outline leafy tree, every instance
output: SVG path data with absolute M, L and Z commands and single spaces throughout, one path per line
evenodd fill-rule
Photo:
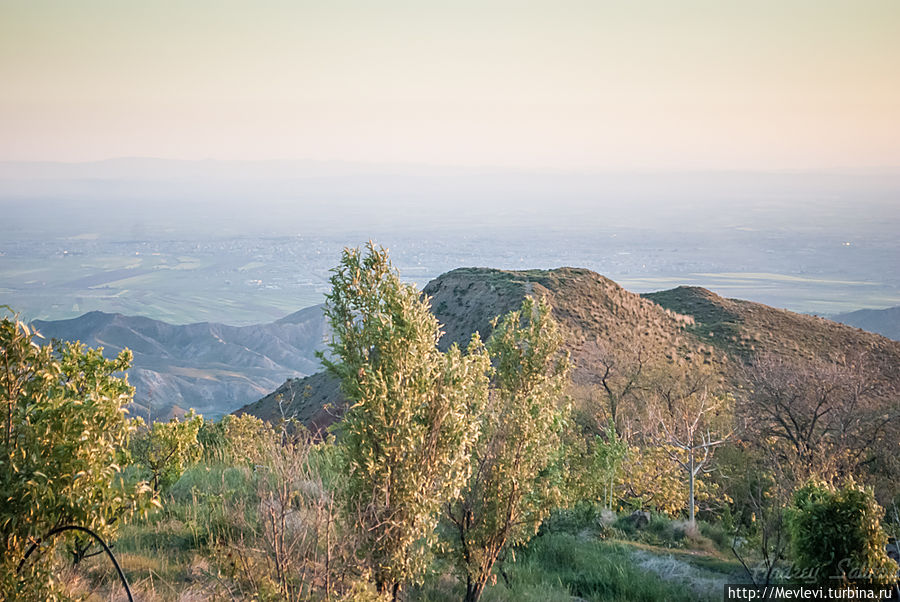
M 471 452 L 472 474 L 459 499 L 449 504 L 447 514 L 455 529 L 457 559 L 466 577 L 466 601 L 479 600 L 494 565 L 507 546 L 528 542 L 553 506 L 561 501 L 564 479 L 560 470 L 553 470 L 561 459 L 561 435 L 569 410 L 561 403 L 568 371 L 568 356 L 561 351 L 562 337 L 547 302 L 527 297 L 519 310 L 508 313 L 499 324 L 495 319 L 493 332 L 487 346 L 495 365 L 495 387 L 482 414 L 480 435 Z
M 202 451 L 197 439 L 199 431 L 203 424 L 203 416 L 196 414 L 192 408 L 180 421 L 176 416 L 167 422 L 155 422 L 138 435 L 133 442 L 132 449 L 135 460 L 144 466 L 150 472 L 150 482 L 154 490 L 158 492 L 166 490 L 177 481 L 188 467 L 200 458 Z
M 365 256 L 357 249 L 345 249 L 340 266 L 334 269 L 325 312 L 331 323 L 333 361 L 323 358 L 326 367 L 341 379 L 343 392 L 351 403 L 339 428 L 348 477 L 344 502 L 346 511 L 358 525 L 362 541 L 360 551 L 368 562 L 378 591 L 396 598 L 403 584 L 418 579 L 426 567 L 425 551 L 433 536 L 441 504 L 455 497 L 470 473 L 467 454 L 478 434 L 476 419 L 487 395 L 489 358 L 477 336 L 473 338 L 465 354 L 455 344 L 444 354 L 436 347 L 441 331 L 427 301 L 413 286 L 402 284 L 385 251 L 369 243 Z
M 78 343 L 61 343 L 39 346 L 28 326 L 14 318 L 4 317 L 0 324 L 0 394 L 3 398 L 0 469 L 0 599 L 56 599 L 62 594 L 50 575 L 50 560 L 56 540 L 44 541 L 52 531 L 68 525 L 90 530 L 108 539 L 119 524 L 151 501 L 147 484 L 125 484 L 118 456 L 135 424 L 127 418 L 125 407 L 132 399 L 133 390 L 124 377 L 114 376 L 128 368 L 132 355 L 126 349 L 115 360 L 106 360 L 99 349 L 88 349 Z M 18 566 L 33 543 L 43 545 L 19 570 Z
M 887 584 L 896 581 L 898 565 L 886 555 L 887 538 L 879 523 L 884 511 L 877 503 L 871 490 L 860 486 L 852 481 L 839 488 L 821 481 L 812 480 L 796 492 L 788 516 L 792 552 L 796 567 L 815 576 L 823 583 L 833 582 L 834 577 L 846 583 L 864 583 Z
M 608 509 L 615 510 L 615 486 L 628 453 L 628 445 L 617 433 L 614 422 L 610 419 L 603 436 L 595 435 L 588 445 L 585 466 L 581 468 L 582 491 L 580 497 L 595 502 L 599 501 Z

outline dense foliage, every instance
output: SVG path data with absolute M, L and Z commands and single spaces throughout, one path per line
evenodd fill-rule
M 822 482 L 810 481 L 795 493 L 788 517 L 792 544 L 791 549 L 796 568 L 825 584 L 839 578 L 845 583 L 868 583 L 885 584 L 897 581 L 898 565 L 886 555 L 887 538 L 881 526 L 883 511 L 875 500 L 871 490 L 850 482 L 841 488 Z
M 455 345 L 444 354 L 436 347 L 441 331 L 425 300 L 413 286 L 402 283 L 389 262 L 386 252 L 370 244 L 366 255 L 348 248 L 331 278 L 333 290 L 327 298 L 326 313 L 333 329 L 332 351 L 336 360 L 324 362 L 341 379 L 343 391 L 351 403 L 340 428 L 340 440 L 346 460 L 347 488 L 344 496 L 346 512 L 359 527 L 362 553 L 372 570 L 378 590 L 396 596 L 402 585 L 420 578 L 426 566 L 427 543 L 433 539 L 439 509 L 444 502 L 455 497 L 470 473 L 468 453 L 478 436 L 477 418 L 487 398 L 488 353 L 475 335 L 465 353 Z
M 32 544 L 41 544 L 50 531 L 69 524 L 90 529 L 107 539 L 121 523 L 151 500 L 145 483 L 125 484 L 119 455 L 134 427 L 124 408 L 133 394 L 125 378 L 115 375 L 127 369 L 132 356 L 125 350 L 114 360 L 105 360 L 100 350 L 69 343 L 39 346 L 28 327 L 16 319 L 6 317 L 0 323 L 0 389 L 4 398 L 0 455 L 0 535 L 3 544 L 0 559 L 0 597 L 7 599 L 25 598 L 50 599 L 60 594 L 48 568 L 56 540 L 49 541 L 18 571 L 17 567 Z

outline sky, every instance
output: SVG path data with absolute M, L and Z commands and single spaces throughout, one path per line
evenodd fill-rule
M 900 166 L 900 3 L 896 0 L 768 0 L 516 1 L 274 1 L 0 0 L 0 161 L 92 161 L 118 157 L 249 160 L 298 159 L 418 163 L 559 170 L 656 169 L 862 169 Z

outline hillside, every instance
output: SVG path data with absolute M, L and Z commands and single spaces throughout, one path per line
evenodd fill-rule
M 461 268 L 444 274 L 427 285 L 423 292 L 431 297 L 432 309 L 446 331 L 439 345 L 445 349 L 453 343 L 463 343 L 477 330 L 485 340 L 490 334 L 490 319 L 518 306 L 526 293 L 547 298 L 562 326 L 573 363 L 573 382 L 583 390 L 597 385 L 608 364 L 640 360 L 645 365 L 699 363 L 707 364 L 722 377 L 738 387 L 736 366 L 757 353 L 771 353 L 798 360 L 815 357 L 836 358 L 848 352 L 868 351 L 886 359 L 885 365 L 900 365 L 900 343 L 828 320 L 769 307 L 762 304 L 723 298 L 701 287 L 682 287 L 641 296 L 630 292 L 606 278 L 587 269 L 563 268 L 546 271 L 506 271 L 482 268 Z M 283 411 L 320 426 L 334 415 L 317 410 L 325 403 L 340 406 L 339 386 L 331 377 L 321 374 L 287 383 L 276 392 L 242 409 L 266 419 L 277 418 Z M 279 395 L 282 401 L 280 410 L 275 402 Z
M 900 306 L 883 309 L 865 309 L 833 316 L 834 321 L 853 326 L 871 332 L 880 334 L 896 341 L 900 341 Z
M 331 424 L 340 413 L 344 399 L 340 391 L 340 385 L 337 379 L 324 371 L 302 378 L 290 378 L 275 390 L 255 402 L 244 406 L 234 412 L 235 415 L 250 414 L 276 424 L 281 418 L 295 418 L 313 430 L 318 430 Z
M 239 327 L 207 322 L 184 325 L 174 325 L 148 318 L 98 312 L 90 312 L 74 319 L 54 321 L 36 321 L 32 323 L 46 339 L 78 340 L 91 347 L 102 346 L 106 356 L 114 356 L 127 346 L 134 354 L 133 368 L 129 371 L 129 379 L 136 389 L 132 413 L 153 419 L 164 419 L 178 414 L 191 407 L 208 416 L 222 415 L 266 394 L 288 379 L 316 372 L 320 367 L 315 351 L 323 348 L 326 326 L 321 306 L 313 306 L 271 323 Z
M 723 298 L 702 287 L 682 287 L 643 295 L 648 299 L 670 310 L 689 315 L 696 321 L 686 329 L 699 339 L 716 346 L 734 357 L 748 358 L 757 353 L 772 353 L 796 360 L 815 358 L 833 360 L 854 352 L 868 352 L 884 358 L 894 365 L 900 364 L 900 343 L 875 334 L 819 317 L 796 313 L 743 300 Z
M 566 344 L 573 357 L 573 381 L 591 382 L 599 370 L 598 360 L 610 350 L 640 347 L 646 350 L 649 361 L 677 361 L 701 351 L 699 343 L 683 329 L 690 318 L 665 309 L 624 289 L 613 281 L 586 269 L 562 268 L 553 270 L 505 271 L 481 268 L 464 268 L 448 272 L 427 285 L 423 291 L 431 297 L 433 311 L 447 332 L 440 342 L 444 348 L 455 342 L 464 344 L 475 330 L 485 339 L 490 336 L 490 320 L 519 306 L 523 297 L 529 295 L 547 298 L 553 307 L 554 315 L 564 329 Z

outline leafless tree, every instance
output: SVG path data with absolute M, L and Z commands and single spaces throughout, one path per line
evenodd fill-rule
M 603 426 L 612 421 L 616 428 L 618 435 L 627 438 L 631 435 L 632 427 L 627 421 L 637 415 L 636 408 L 644 382 L 644 377 L 647 370 L 646 353 L 638 341 L 629 346 L 614 346 L 598 341 L 592 341 L 586 344 L 583 354 L 594 357 L 597 363 L 597 369 L 590 374 L 588 381 L 582 384 L 594 387 L 599 391 L 600 403 L 600 411 L 594 411 L 597 424 Z
M 745 430 L 745 437 L 763 445 L 771 445 L 778 455 L 777 461 L 794 473 L 795 482 L 814 474 L 825 477 L 851 474 L 877 459 L 876 449 L 900 418 L 900 406 L 891 400 L 896 394 L 875 359 L 862 353 L 835 361 L 815 359 L 802 362 L 790 361 L 774 356 L 757 357 L 745 371 L 749 391 L 739 399 L 737 410 Z
M 722 414 L 728 397 L 712 393 L 710 378 L 703 374 L 688 373 L 677 378 L 658 381 L 654 389 L 655 402 L 650 407 L 650 415 L 656 427 L 651 439 L 666 450 L 672 460 L 687 474 L 689 494 L 688 510 L 690 525 L 696 525 L 695 508 L 695 486 L 698 475 L 709 471 L 714 449 L 730 439 L 732 431 L 724 429 Z

